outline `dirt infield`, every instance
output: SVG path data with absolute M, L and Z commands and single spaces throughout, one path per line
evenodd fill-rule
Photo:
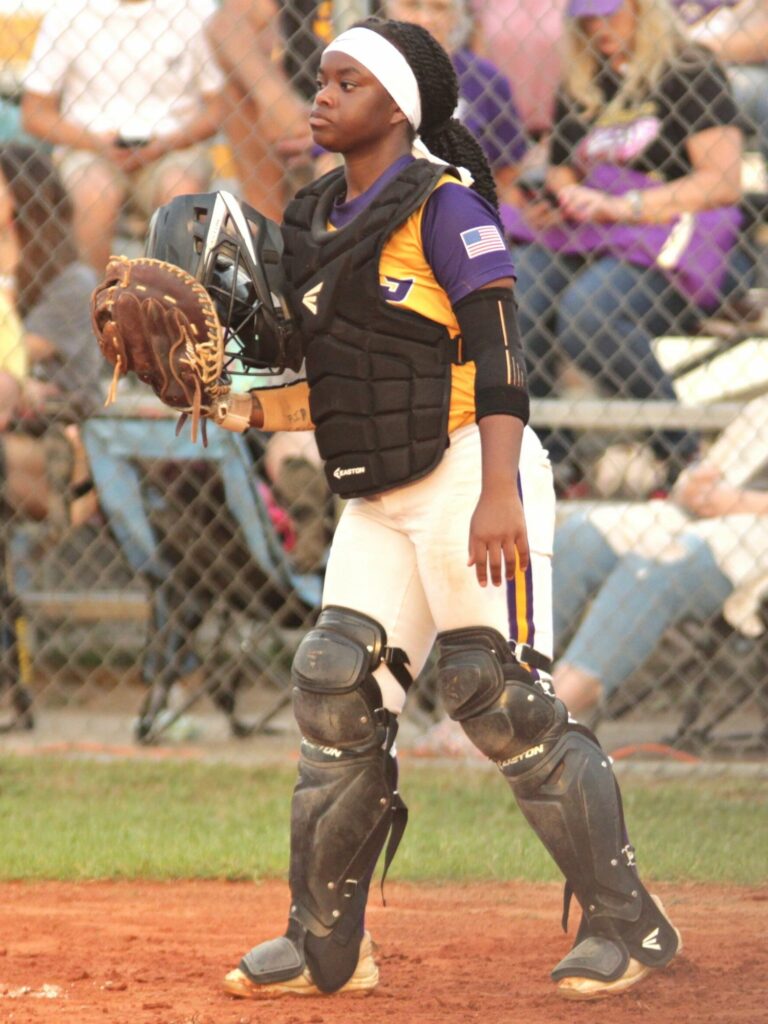
M 269 1020 L 270 1024 L 468 1024 L 563 1024 L 682 1024 L 757 1024 L 768 1021 L 765 999 L 768 958 L 764 938 L 768 924 L 768 894 L 755 889 L 701 886 L 657 887 L 673 919 L 684 933 L 685 951 L 672 965 L 631 992 L 598 1004 L 570 1004 L 556 997 L 547 972 L 566 951 L 570 940 L 559 931 L 560 889 L 556 885 L 388 886 L 386 909 L 375 894 L 367 921 L 380 948 L 381 984 L 371 998 L 332 997 L 270 1001 L 267 1005 L 233 999 L 218 990 L 219 979 L 251 944 L 282 931 L 287 895 L 285 885 L 214 882 L 126 883 L 10 884 L 0 886 L 0 1021 L 4 1024 L 253 1024 Z

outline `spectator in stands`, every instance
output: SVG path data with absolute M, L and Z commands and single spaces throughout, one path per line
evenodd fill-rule
M 392 19 L 420 24 L 430 32 L 450 54 L 459 80 L 459 101 L 457 116 L 479 141 L 492 169 L 500 202 L 520 203 L 522 199 L 516 184 L 520 163 L 526 151 L 526 141 L 509 78 L 488 60 L 474 53 L 468 44 L 472 25 L 466 0 L 386 0 L 385 14 Z
M 206 190 L 211 176 L 208 155 L 202 143 L 217 132 L 222 122 L 221 75 L 211 56 L 204 32 L 205 21 L 214 11 L 213 0 L 76 0 L 75 4 L 58 5 L 44 16 L 25 81 L 22 109 L 22 126 L 31 134 L 53 145 L 57 165 L 74 202 L 76 239 L 85 260 L 102 272 L 112 246 L 118 215 L 128 195 L 144 214 L 179 194 Z
M 674 385 L 654 355 L 652 341 L 670 332 L 687 333 L 703 311 L 710 311 L 749 273 L 749 261 L 736 250 L 742 216 L 739 210 L 742 137 L 724 70 L 709 51 L 688 42 L 667 0 L 569 0 L 566 23 L 567 61 L 557 100 L 545 194 L 522 210 L 505 207 L 505 224 L 513 240 L 522 244 L 515 255 L 520 321 L 529 356 L 531 393 L 551 396 L 562 356 L 568 358 L 607 394 L 638 399 L 675 399 Z M 666 430 L 653 436 L 653 450 L 668 468 L 670 480 L 696 452 L 696 437 Z M 568 448 L 556 437 L 549 443 L 553 460 L 563 462 Z M 732 253 L 739 253 L 736 273 L 728 272 Z
M 0 174 L 0 693 L 10 692 L 12 711 L 11 717 L 0 722 L 0 733 L 21 726 L 32 727 L 31 697 L 22 679 L 16 627 L 18 616 L 7 558 L 7 530 L 11 511 L 6 478 L 3 437 L 21 403 L 26 366 L 21 323 L 16 310 L 15 279 L 18 262 L 18 245 L 12 220 L 13 202 L 7 184 Z
M 27 364 L 23 342 L 23 331 L 16 307 L 16 280 L 19 252 L 17 235 L 13 220 L 13 199 L 7 181 L 0 173 L 0 433 L 6 430 L 21 400 L 22 383 L 26 374 Z
M 475 26 L 472 50 L 487 57 L 512 81 L 524 128 L 529 138 L 539 139 L 551 129 L 555 94 L 560 75 L 561 57 L 562 18 L 566 0 L 538 0 L 534 3 L 526 3 L 519 0 L 470 0 Z
M 652 653 L 666 629 L 688 617 L 706 623 L 723 608 L 729 623 L 748 635 L 757 635 L 764 630 L 754 611 L 768 581 L 768 491 L 755 489 L 755 481 L 765 484 L 768 395 L 752 401 L 722 435 L 701 463 L 686 470 L 680 477 L 669 499 L 630 505 L 605 504 L 571 514 L 556 530 L 554 554 L 555 624 L 556 651 L 571 638 L 556 665 L 553 678 L 555 690 L 573 714 L 586 714 L 621 685 Z
M 21 391 L 14 407 L 13 431 L 7 429 L 2 438 L 7 497 L 12 507 L 36 519 L 65 515 L 67 501 L 87 485 L 87 468 L 76 425 L 98 405 L 101 361 L 90 324 L 89 299 L 97 277 L 91 268 L 79 261 L 72 231 L 72 203 L 48 155 L 35 148 L 12 143 L 0 147 L 0 178 L 4 185 L 8 214 L 4 235 L 5 263 L 16 261 L 11 272 L 21 324 L 20 348 L 13 355 Z
M 57 0 L 0 0 L 0 142 L 17 141 L 35 142 L 23 132 L 20 122 L 20 100 L 23 78 L 43 15 Z
M 764 0 L 674 0 L 678 12 L 688 26 L 689 36 L 712 51 L 725 66 L 737 106 L 757 141 L 763 157 L 768 161 L 768 6 Z
M 225 0 L 209 25 L 209 36 L 219 62 L 226 75 L 226 117 L 224 124 L 241 186 L 243 199 L 279 223 L 286 201 L 301 182 L 302 169 L 310 178 L 312 141 L 308 123 L 309 101 L 315 90 L 315 79 L 320 53 L 332 37 L 331 0 Z

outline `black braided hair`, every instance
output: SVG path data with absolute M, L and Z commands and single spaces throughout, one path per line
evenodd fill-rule
M 453 117 L 458 101 L 459 83 L 449 55 L 431 34 L 423 27 L 413 23 L 370 17 L 356 23 L 357 27 L 363 27 L 377 32 L 401 52 L 412 69 L 419 89 L 422 111 L 422 122 L 418 133 L 428 148 L 434 155 L 452 165 L 465 167 L 474 177 L 473 189 L 498 210 L 498 199 L 491 169 L 478 142 L 465 126 Z

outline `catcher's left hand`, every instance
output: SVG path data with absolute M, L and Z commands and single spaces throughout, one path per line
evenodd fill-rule
M 224 370 L 223 331 L 212 300 L 204 287 L 183 269 L 163 261 L 147 258 L 112 257 L 108 264 L 105 278 L 94 290 L 91 301 L 93 327 L 102 352 L 115 369 L 106 405 L 114 400 L 118 378 L 131 370 L 151 387 L 163 403 L 180 411 L 183 419 L 191 415 L 192 441 L 196 440 L 201 417 L 215 416 L 230 392 L 230 381 Z M 203 419 L 202 435 L 205 444 L 205 423 Z

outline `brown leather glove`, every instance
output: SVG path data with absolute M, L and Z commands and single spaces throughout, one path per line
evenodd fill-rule
M 202 418 L 202 438 L 205 445 L 205 417 L 214 416 L 230 394 L 230 380 L 224 369 L 223 331 L 212 300 L 203 286 L 184 270 L 170 263 L 148 258 L 111 257 L 107 267 L 105 279 L 94 290 L 91 301 L 92 326 L 103 354 L 115 370 L 106 405 L 114 401 L 119 377 L 131 371 L 150 386 L 161 401 L 182 413 L 179 428 L 190 415 L 193 442 L 197 439 L 197 430 Z

